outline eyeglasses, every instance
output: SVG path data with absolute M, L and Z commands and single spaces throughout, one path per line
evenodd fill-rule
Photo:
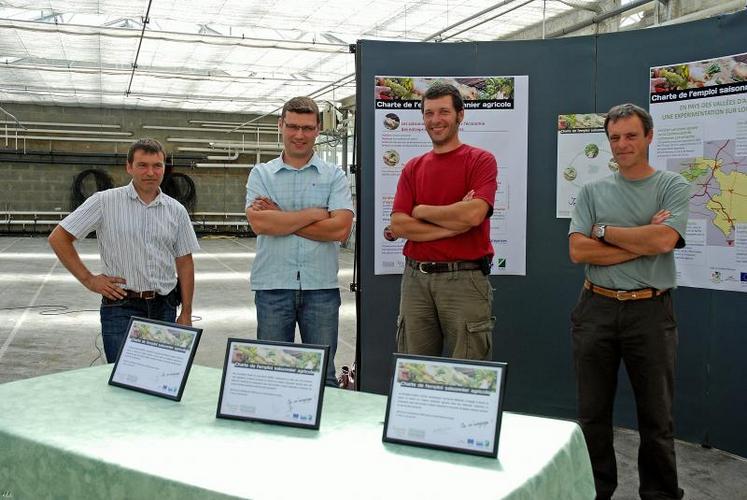
M 284 127 L 288 130 L 295 133 L 296 132 L 301 131 L 305 134 L 309 134 L 314 132 L 317 130 L 317 126 L 305 125 L 290 124 L 286 122 L 283 122 Z

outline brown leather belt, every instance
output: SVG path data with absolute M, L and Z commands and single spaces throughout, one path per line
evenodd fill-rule
M 647 288 L 627 291 L 621 290 L 615 290 L 602 287 L 595 285 L 586 279 L 584 282 L 584 288 L 594 293 L 620 301 L 637 300 L 649 299 L 663 294 L 667 292 L 667 290 L 660 290 L 652 288 Z
M 482 270 L 481 261 L 465 261 L 443 262 L 420 262 L 406 257 L 406 262 L 408 266 L 421 272 L 426 274 L 435 273 L 439 273 L 455 271 Z
M 149 300 L 156 298 L 157 294 L 155 291 L 145 291 L 137 292 L 130 290 L 121 290 L 126 293 L 126 298 L 131 298 Z

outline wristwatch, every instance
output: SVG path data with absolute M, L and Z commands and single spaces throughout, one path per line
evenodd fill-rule
M 596 224 L 594 227 L 593 233 L 596 238 L 604 243 L 604 239 L 607 225 L 603 224 Z

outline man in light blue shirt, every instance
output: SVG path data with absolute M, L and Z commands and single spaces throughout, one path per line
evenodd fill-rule
M 352 228 L 353 208 L 349 186 L 342 170 L 321 160 L 312 150 L 320 130 L 320 115 L 316 103 L 308 97 L 295 97 L 284 105 L 278 125 L 283 139 L 284 150 L 278 159 L 253 167 L 247 182 L 246 209 L 247 218 L 257 237 L 257 250 L 251 274 L 251 286 L 254 291 L 258 324 L 257 337 L 261 340 L 293 342 L 297 322 L 303 343 L 326 345 L 330 347 L 326 384 L 336 387 L 334 360 L 337 344 L 339 309 L 341 302 L 337 279 L 339 243 L 346 240 Z

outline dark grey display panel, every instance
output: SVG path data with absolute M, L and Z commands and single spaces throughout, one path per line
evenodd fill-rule
M 494 313 L 497 319 L 493 342 L 494 360 L 508 362 L 512 372 L 505 396 L 506 410 L 572 418 L 575 414 L 575 386 L 571 351 L 569 315 L 582 285 L 583 269 L 568 260 L 567 219 L 555 219 L 556 159 L 556 123 L 558 113 L 604 112 L 613 104 L 630 101 L 648 108 L 648 70 L 652 66 L 747 52 L 747 12 L 682 25 L 597 36 L 549 40 L 447 44 L 361 41 L 357 46 L 358 94 L 359 231 L 359 378 L 362 390 L 384 394 L 387 390 L 395 342 L 400 276 L 374 276 L 374 76 L 379 75 L 529 75 L 529 123 L 527 235 L 527 276 L 491 277 L 495 290 Z M 747 378 L 747 323 L 739 309 L 747 304 L 747 294 L 680 287 L 674 294 L 680 335 L 675 411 L 677 437 L 747 455 L 747 435 L 742 426 L 747 420 L 747 397 L 741 382 Z M 616 423 L 635 428 L 635 404 L 622 368 L 616 408 Z

